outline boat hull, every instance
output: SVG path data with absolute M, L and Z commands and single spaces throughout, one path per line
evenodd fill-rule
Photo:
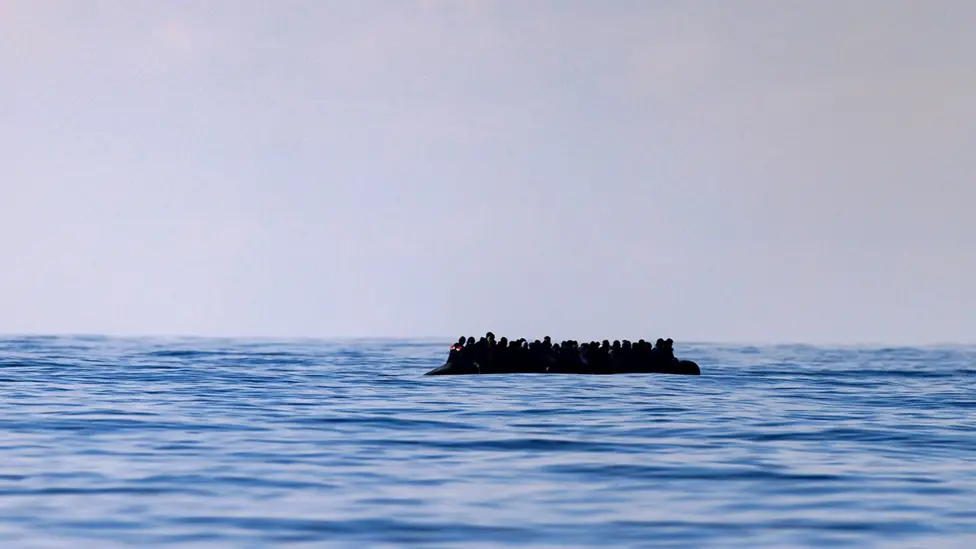
M 621 374 L 662 374 L 685 375 L 701 375 L 700 367 L 694 361 L 686 360 L 675 360 L 671 361 L 656 361 L 644 364 L 612 365 L 604 367 L 593 367 L 583 364 L 551 364 L 547 365 L 525 364 L 510 364 L 484 365 L 471 361 L 449 361 L 443 365 L 428 372 L 424 375 L 475 375 L 524 373 L 547 374 L 606 375 Z

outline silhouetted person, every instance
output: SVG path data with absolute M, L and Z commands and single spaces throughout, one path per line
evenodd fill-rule
M 510 362 L 509 343 L 506 337 L 502 336 L 500 339 L 494 349 L 493 359 L 495 363 L 509 369 L 511 366 Z
M 456 343 L 452 345 L 450 349 L 448 361 L 451 362 L 455 361 L 456 359 L 460 357 L 464 347 L 465 339 L 463 335 Z
M 665 356 L 671 361 L 675 360 L 673 345 L 673 339 L 669 338 L 665 340 Z
M 620 360 L 621 364 L 625 367 L 629 367 L 633 362 L 633 350 L 632 343 L 628 340 L 623 340 L 620 352 Z

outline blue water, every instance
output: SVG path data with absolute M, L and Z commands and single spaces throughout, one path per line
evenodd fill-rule
M 424 377 L 420 374 L 442 362 L 449 342 L 63 338 L 34 337 L 0 339 L 0 547 L 474 547 L 976 547 L 976 348 L 827 349 L 803 346 L 751 347 L 676 344 L 677 354 L 700 362 L 704 376 L 538 376 Z

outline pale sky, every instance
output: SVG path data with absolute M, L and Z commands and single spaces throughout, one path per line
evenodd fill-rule
M 681 341 L 884 343 L 976 342 L 976 1 L 738 1 L 298 1 L 0 0 L 0 333 L 74 333 L 302 337 L 497 335 L 586 339 L 668 337 Z

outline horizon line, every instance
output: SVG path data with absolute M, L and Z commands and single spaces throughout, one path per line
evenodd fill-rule
M 130 333 L 116 332 L 53 332 L 0 332 L 0 340 L 22 338 L 88 338 L 111 339 L 183 339 L 236 340 L 313 341 L 364 341 L 368 340 L 441 342 L 454 343 L 457 336 L 440 336 L 436 335 L 414 336 L 366 334 L 358 335 L 248 335 L 244 334 L 228 335 L 134 332 Z M 954 347 L 967 346 L 976 346 L 976 342 L 946 341 L 918 342 L 914 343 L 906 342 L 897 343 L 882 341 L 846 341 L 761 340 L 705 339 L 696 338 L 685 340 L 674 340 L 677 345 L 725 345 L 767 347 L 789 346 L 887 348 Z M 616 340 L 625 340 L 619 337 L 613 338 L 602 337 L 589 339 L 589 341 Z M 653 342 L 657 338 L 643 338 Z M 579 342 L 586 341 L 580 337 Z M 537 338 L 525 338 L 531 340 Z

